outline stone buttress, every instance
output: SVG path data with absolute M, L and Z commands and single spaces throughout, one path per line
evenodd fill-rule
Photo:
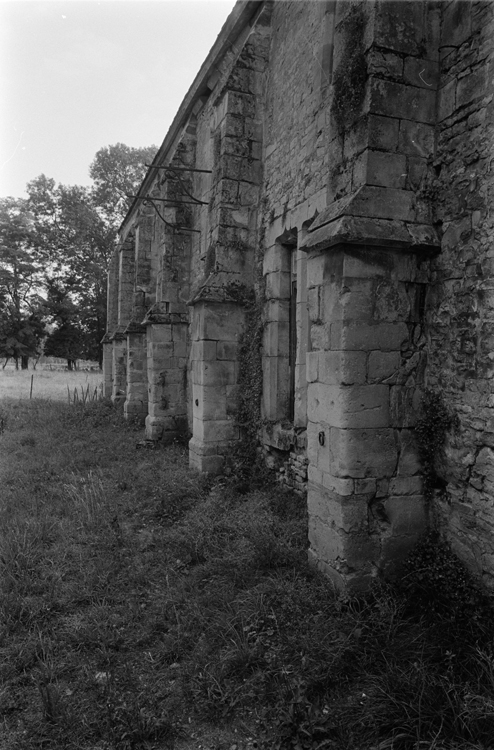
M 141 207 L 138 220 L 135 225 L 135 268 L 132 298 L 131 318 L 125 330 L 127 337 L 127 379 L 126 398 L 124 404 L 124 414 L 126 418 L 131 418 L 143 423 L 148 413 L 147 340 L 144 322 L 146 311 L 154 301 L 155 297 L 154 285 L 152 281 L 152 249 L 153 213 L 149 207 Z
M 307 254 L 307 281 L 310 324 L 310 350 L 307 356 L 308 404 L 308 495 L 310 556 L 339 586 L 363 589 L 379 571 L 387 571 L 403 559 L 429 524 L 413 433 L 425 372 L 424 302 L 431 256 L 440 251 L 428 195 L 421 191 L 433 157 L 438 67 L 438 9 L 422 2 L 362 4 L 337 3 L 334 31 L 332 122 L 330 148 L 332 155 L 328 185 L 328 207 L 310 224 L 303 246 Z
M 235 420 L 239 370 L 239 346 L 245 323 L 245 304 L 253 295 L 256 281 L 255 260 L 257 216 L 261 175 L 261 98 L 262 74 L 266 64 L 270 33 L 268 8 L 257 20 L 256 26 L 243 30 L 241 37 L 242 49 L 232 64 L 224 60 L 224 70 L 219 65 L 210 81 L 214 97 L 211 109 L 206 106 L 202 115 L 210 118 L 212 153 L 208 162 L 212 170 L 204 248 L 202 277 L 191 298 L 192 313 L 191 338 L 192 436 L 189 445 L 191 466 L 202 471 L 216 472 L 221 470 L 234 442 L 239 439 L 239 429 Z
M 462 557 L 491 580 L 494 562 L 489 540 L 494 526 L 490 489 L 494 474 L 492 395 L 492 220 L 488 208 L 492 185 L 493 104 L 492 77 L 494 5 L 490 3 L 366 0 L 276 2 L 249 0 L 237 3 L 184 100 L 124 222 L 109 274 L 108 331 L 104 339 L 105 393 L 124 403 L 125 415 L 145 419 L 147 439 L 154 441 L 189 436 L 189 465 L 203 472 L 221 472 L 240 435 L 237 418 L 241 346 L 253 300 L 262 312 L 262 389 L 261 418 L 260 449 L 281 482 L 308 498 L 310 559 L 342 588 L 362 591 L 378 573 L 392 573 L 437 514 Z M 431 505 L 424 497 L 415 426 L 425 386 L 442 390 L 460 417 L 460 434 L 448 437 L 442 482 L 449 488 Z

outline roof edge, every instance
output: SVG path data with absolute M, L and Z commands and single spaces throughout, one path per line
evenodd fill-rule
M 165 137 L 152 162 L 153 167 L 161 163 L 174 140 L 181 126 L 187 121 L 196 99 L 204 93 L 207 79 L 211 76 L 212 70 L 217 60 L 237 38 L 241 30 L 253 16 L 265 0 L 238 0 L 220 31 L 217 38 L 183 100 L 171 124 Z M 149 168 L 139 187 L 138 194 L 145 193 L 147 188 L 152 184 L 156 174 L 155 169 Z M 139 199 L 135 198 L 118 229 L 119 235 L 136 209 Z

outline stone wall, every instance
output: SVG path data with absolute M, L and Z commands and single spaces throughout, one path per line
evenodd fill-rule
M 428 385 L 442 394 L 446 406 L 459 420 L 457 428 L 449 435 L 445 461 L 439 461 L 439 472 L 444 485 L 437 490 L 436 505 L 442 526 L 447 532 L 457 552 L 490 587 L 494 588 L 494 557 L 492 543 L 494 532 L 494 413 L 493 409 L 494 251 L 493 245 L 494 221 L 492 210 L 494 194 L 494 4 L 490 2 L 456 2 L 445 3 L 442 20 L 440 80 L 436 150 L 432 164 L 433 177 L 425 187 L 435 199 L 435 219 L 442 228 L 441 254 L 434 261 L 427 301 Z
M 370 1 L 251 0 L 237 4 L 187 95 L 121 229 L 119 245 L 110 270 L 109 325 L 105 343 L 105 387 L 117 402 L 125 394 L 125 415 L 145 418 L 147 439 L 168 441 L 189 432 L 190 465 L 201 471 L 219 472 L 242 434 L 237 419 L 242 340 L 253 317 L 245 312 L 254 301 L 262 320 L 262 383 L 250 384 L 242 399 L 254 398 L 261 411 L 260 451 L 283 484 L 308 497 L 310 559 L 344 589 L 363 589 L 378 573 L 390 573 L 437 516 L 464 558 L 488 577 L 494 568 L 488 540 L 494 523 L 490 485 L 494 470 L 491 404 L 491 272 L 492 112 L 493 3 L 487 2 Z M 415 428 L 424 386 L 439 389 L 459 419 L 459 431 L 450 435 L 445 461 L 439 466 L 443 491 L 432 506 L 425 500 Z

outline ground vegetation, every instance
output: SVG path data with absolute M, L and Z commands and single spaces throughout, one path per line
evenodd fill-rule
M 494 746 L 494 663 L 492 611 L 489 601 L 443 541 L 430 537 L 413 553 L 395 585 L 380 582 L 366 597 L 343 597 L 306 563 L 306 500 L 270 485 L 238 488 L 235 477 L 205 478 L 188 470 L 186 449 L 178 445 L 152 451 L 110 401 L 73 402 L 0 400 L 0 479 L 2 490 L 0 513 L 0 730 L 2 750 L 45 748 L 129 750 L 135 748 L 251 748 L 357 750 L 485 750 Z

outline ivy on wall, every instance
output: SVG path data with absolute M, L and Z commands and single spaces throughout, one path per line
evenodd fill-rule
M 252 485 L 266 480 L 267 471 L 263 458 L 258 450 L 259 442 L 259 432 L 262 426 L 261 403 L 263 388 L 262 349 L 264 325 L 263 320 L 263 301 L 261 296 L 256 296 L 255 292 L 242 284 L 234 283 L 227 287 L 228 295 L 244 307 L 245 313 L 244 327 L 239 341 L 238 356 L 239 375 L 238 380 L 238 395 L 235 421 L 240 430 L 240 440 L 233 448 L 230 461 L 236 480 Z
M 339 130 L 343 130 L 347 127 L 358 117 L 365 95 L 367 76 L 367 66 L 364 48 L 364 36 L 366 21 L 362 6 L 355 6 L 350 11 L 347 17 L 341 24 L 345 42 L 340 63 L 334 74 L 333 85 L 333 114 Z

